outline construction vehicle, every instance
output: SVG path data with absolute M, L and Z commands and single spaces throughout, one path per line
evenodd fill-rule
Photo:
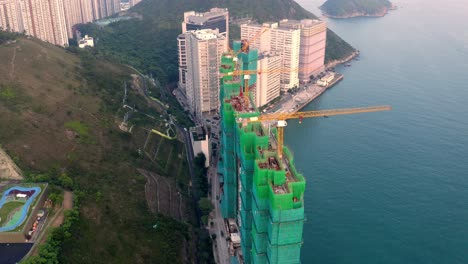
M 288 126 L 286 120 L 291 119 L 299 119 L 300 124 L 304 118 L 327 117 L 331 116 L 364 113 L 385 111 L 392 110 L 391 106 L 372 106 L 374 107 L 352 108 L 337 109 L 325 110 L 319 110 L 309 111 L 290 113 L 277 113 L 263 114 L 257 117 L 243 118 L 237 118 L 236 122 L 244 126 L 252 122 L 276 122 L 277 132 L 277 152 L 280 159 L 282 159 L 283 155 L 284 133 L 284 127 Z

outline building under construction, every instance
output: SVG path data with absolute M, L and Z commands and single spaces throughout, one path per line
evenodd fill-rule
M 221 59 L 220 110 L 221 119 L 220 152 L 220 161 L 218 165 L 218 172 L 222 178 L 221 210 L 224 218 L 230 218 L 237 219 L 241 237 L 241 251 L 238 256 L 246 263 L 300 263 L 300 251 L 303 241 L 302 237 L 304 218 L 304 200 L 305 180 L 302 174 L 298 173 L 295 168 L 294 159 L 287 147 L 282 146 L 282 151 L 278 151 L 278 131 L 275 127 L 270 127 L 268 123 L 252 122 L 241 122 L 246 119 L 259 116 L 260 112 L 253 103 L 249 90 L 255 87 L 256 75 L 245 76 L 233 74 L 235 71 L 256 70 L 258 54 L 256 50 L 241 52 L 242 42 L 235 42 L 232 52 L 224 54 Z

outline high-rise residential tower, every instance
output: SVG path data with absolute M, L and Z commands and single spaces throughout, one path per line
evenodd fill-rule
M 274 99 L 280 96 L 280 89 L 281 91 L 280 83 L 281 75 L 280 71 L 272 71 L 267 73 L 257 75 L 257 81 L 255 86 L 252 90 L 252 98 L 256 106 L 259 107 L 263 106 L 270 102 Z M 265 53 L 258 55 L 258 69 L 280 69 L 281 65 L 281 56 L 265 52 Z
M 206 29 L 194 31 L 188 31 L 184 33 L 187 68 L 186 79 L 186 94 L 189 107 L 192 113 L 198 116 L 204 113 L 219 109 L 219 76 L 218 71 L 222 54 L 227 51 L 226 40 L 226 35 L 218 33 L 218 30 Z
M 184 20 L 182 23 L 182 33 L 190 30 L 213 29 L 213 30 L 217 29 L 219 33 L 225 36 L 226 46 L 228 46 L 229 34 L 229 13 L 227 9 L 223 8 L 211 8 L 209 12 L 199 13 L 194 11 L 184 12 Z M 186 77 L 185 75 L 187 71 L 186 59 L 184 33 L 178 36 L 179 72 L 179 86 L 185 93 L 186 87 Z
M 15 32 L 22 32 L 24 29 L 22 22 L 21 15 L 21 11 L 18 0 L 0 0 L 0 28 L 3 30 Z
M 30 35 L 51 43 L 62 46 L 68 46 L 68 38 L 73 38 L 73 26 L 80 23 L 87 23 L 120 12 L 120 0 L 0 0 L 0 29 L 16 32 L 24 32 L 28 35 Z M 131 6 L 136 5 L 141 0 L 131 0 Z
M 298 86 L 299 84 L 298 74 L 299 62 L 301 33 L 300 29 L 289 28 L 285 27 L 279 27 L 277 23 L 263 23 L 262 25 L 258 24 L 247 24 L 241 26 L 241 38 L 247 40 L 254 40 L 248 45 L 252 49 L 257 49 L 261 52 L 270 52 L 281 55 L 281 90 L 284 91 Z
M 315 75 L 324 70 L 324 66 L 326 42 L 326 34 L 327 30 L 326 23 L 320 20 L 305 19 L 300 21 L 294 20 L 286 20 L 280 21 L 280 27 L 299 29 L 301 30 L 299 65 L 298 78 L 303 82 L 307 82 L 310 78 L 310 76 Z
M 26 34 L 34 36 L 42 40 L 61 46 L 68 46 L 68 37 L 63 0 L 37 0 L 33 1 L 27 0 L 19 0 L 21 11 L 21 17 L 23 25 L 23 28 Z

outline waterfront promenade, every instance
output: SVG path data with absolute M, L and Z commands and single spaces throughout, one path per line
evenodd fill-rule
M 294 93 L 290 93 L 283 95 L 281 99 L 275 104 L 271 107 L 270 107 L 263 111 L 266 113 L 285 112 L 290 112 L 290 113 L 299 111 L 323 93 L 329 88 L 333 87 L 337 83 L 343 79 L 343 75 L 335 72 L 335 78 L 331 81 L 329 85 L 325 86 L 321 86 L 314 83 L 308 84 L 305 87 Z

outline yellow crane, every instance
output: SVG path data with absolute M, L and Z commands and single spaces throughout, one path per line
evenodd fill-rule
M 237 117 L 236 122 L 241 124 L 245 126 L 249 123 L 254 122 L 262 122 L 275 121 L 277 129 L 277 147 L 278 155 L 281 161 L 283 154 L 284 129 L 287 125 L 286 120 L 291 119 L 299 119 L 299 123 L 301 123 L 303 118 L 327 117 L 330 116 L 363 113 L 386 111 L 391 110 L 391 106 L 371 106 L 373 107 L 353 108 L 336 109 L 326 110 L 319 110 L 309 111 L 290 113 L 277 113 L 263 114 L 259 116 L 255 117 L 251 117 L 245 118 Z

